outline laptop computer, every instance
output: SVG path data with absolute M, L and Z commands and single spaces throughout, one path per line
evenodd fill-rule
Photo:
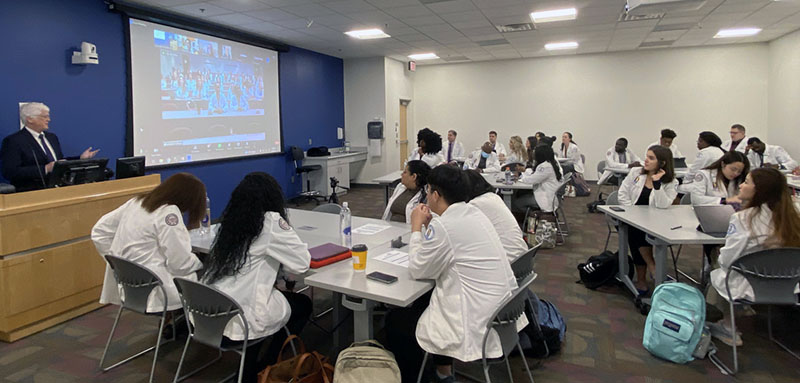
M 727 234 L 730 218 L 735 212 L 733 207 L 729 205 L 711 205 L 709 206 L 694 206 L 694 212 L 700 224 L 699 230 L 711 236 L 718 238 L 724 238 Z
M 686 158 L 682 157 L 678 158 L 673 158 L 673 164 L 675 169 L 686 168 L 688 168 L 686 161 Z

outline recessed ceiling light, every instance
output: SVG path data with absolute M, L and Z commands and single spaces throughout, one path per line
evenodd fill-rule
M 722 29 L 718 31 L 714 38 L 724 38 L 741 37 L 752 36 L 760 33 L 762 29 L 758 28 L 737 28 L 733 29 Z
M 567 42 L 549 43 L 545 45 L 545 49 L 548 50 L 561 50 L 574 49 L 578 48 L 579 44 L 577 42 L 571 41 L 573 42 Z
M 366 29 L 364 30 L 356 30 L 345 32 L 349 36 L 361 39 L 372 39 L 387 38 L 391 36 L 387 34 L 380 29 Z
M 577 15 L 577 10 L 574 8 L 568 8 L 566 9 L 560 9 L 545 11 L 532 12 L 530 15 L 534 23 L 539 23 L 559 21 L 570 20 L 576 19 Z
M 421 54 L 414 54 L 407 56 L 410 58 L 414 60 L 427 60 L 436 59 L 440 58 L 434 53 L 423 53 Z

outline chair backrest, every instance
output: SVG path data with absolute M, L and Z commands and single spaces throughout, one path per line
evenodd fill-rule
M 691 194 L 689 193 L 687 193 L 683 195 L 680 201 L 680 204 L 683 205 L 690 205 L 692 204 L 691 199 Z
M 517 258 L 511 265 L 511 267 L 518 284 L 534 272 L 533 262 L 537 252 L 542 243 L 539 243 L 534 247 L 530 249 L 526 252 Z
M 328 203 L 320 205 L 312 209 L 312 211 L 317 212 L 327 213 L 334 214 L 339 214 L 341 210 L 341 206 L 337 204 L 333 203 Z
M 619 204 L 619 201 L 618 190 L 614 190 L 614 191 L 610 193 L 606 199 L 606 205 L 615 205 Z
M 124 296 L 121 296 L 122 307 L 142 314 L 147 313 L 147 306 L 148 299 L 152 291 L 157 288 L 160 290 L 164 299 L 164 311 L 167 307 L 166 292 L 163 286 L 163 281 L 154 273 L 148 269 L 140 265 L 125 259 L 111 255 L 105 255 L 106 260 L 112 269 L 117 282 L 122 288 Z
M 573 174 L 574 173 L 570 172 L 562 176 L 561 184 L 560 184 L 558 190 L 557 188 L 556 196 L 560 198 L 563 197 L 566 192 L 566 187 L 571 180 Z
M 800 248 L 775 248 L 763 250 L 742 256 L 732 263 L 731 269 L 735 270 L 745 277 L 753 290 L 756 302 L 762 304 L 775 304 L 794 305 L 798 304 L 797 298 L 794 292 L 795 287 L 800 281 Z M 728 287 L 728 279 L 732 273 L 728 272 L 726 279 L 726 290 Z
M 581 158 L 582 164 L 585 164 L 586 160 L 585 159 L 585 155 L 583 154 L 581 154 Z
M 484 356 L 486 351 L 486 342 L 491 329 L 495 330 L 499 337 L 504 355 L 508 355 L 517 344 L 519 340 L 516 324 L 516 322 L 524 313 L 528 296 L 527 292 L 534 279 L 534 275 L 532 274 L 518 283 L 518 288 L 513 291 L 511 296 L 505 299 L 498 309 L 493 314 L 487 325 L 487 330 L 484 336 L 483 344 Z
M 223 339 L 224 330 L 230 320 L 239 315 L 243 327 L 245 339 L 249 337 L 249 328 L 244 314 L 239 304 L 226 294 L 214 288 L 201 283 L 183 278 L 173 278 L 181 298 L 186 317 L 192 319 L 190 331 L 195 340 L 212 347 L 219 348 Z
M 603 173 L 605 170 L 607 166 L 607 164 L 605 160 L 601 160 L 603 161 L 599 161 L 596 168 L 598 177 L 600 177 Z
M 291 152 L 293 160 L 294 161 L 300 161 L 304 159 L 305 157 L 304 153 L 302 149 L 296 146 L 291 146 Z

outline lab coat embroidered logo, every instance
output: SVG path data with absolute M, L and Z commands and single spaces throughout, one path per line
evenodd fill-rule
M 427 228 L 427 229 L 424 234 L 425 239 L 428 240 L 432 240 L 434 237 L 435 233 L 433 227 L 429 225 Z
M 696 182 L 700 182 L 704 179 L 703 178 L 702 174 L 699 174 L 699 173 L 695 175 L 694 179 Z
M 730 224 L 728 229 L 727 234 L 730 235 L 736 233 L 736 228 L 735 224 Z
M 638 183 L 640 180 L 641 176 L 637 176 L 635 180 L 634 179 L 634 183 Z
M 169 213 L 165 218 L 165 223 L 170 226 L 175 226 L 179 223 L 179 219 L 177 215 L 173 213 Z
M 281 218 L 279 220 L 279 225 L 282 229 L 287 231 L 290 230 L 291 230 L 291 226 L 289 224 L 285 219 Z

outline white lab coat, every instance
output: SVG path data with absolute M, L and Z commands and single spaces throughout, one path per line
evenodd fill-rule
M 583 174 L 585 170 L 583 160 L 581 156 L 581 152 L 578 146 L 571 142 L 567 148 L 566 156 L 564 150 L 559 148 L 557 155 L 558 158 L 565 158 L 570 159 L 563 164 L 569 164 L 573 165 L 576 173 Z
M 502 143 L 498 142 L 494 144 L 493 150 L 498 156 L 498 158 L 500 154 L 507 155 L 507 152 L 505 147 Z
M 451 161 L 464 161 L 466 158 L 466 152 L 462 143 L 458 141 L 453 141 L 453 148 L 451 157 Z M 449 142 L 445 139 L 442 144 L 442 150 L 440 153 L 445 162 L 447 160 L 449 148 Z
M 666 147 L 671 150 L 674 159 L 675 158 L 684 158 L 684 156 L 680 151 L 677 146 L 677 145 L 674 139 L 672 143 L 669 147 Z M 660 139 L 659 140 L 653 143 L 652 143 L 646 147 L 646 150 L 653 146 L 661 146 Z
M 751 215 L 756 214 L 755 209 L 746 209 L 732 215 L 726 239 L 725 246 L 721 248 L 718 260 L 720 267 L 712 271 L 710 278 L 713 286 L 723 298 L 730 300 L 726 291 L 725 280 L 730 267 L 735 261 L 743 255 L 749 254 L 764 249 L 764 244 L 773 231 L 771 210 L 766 205 L 762 205 L 759 214 L 753 218 L 751 228 L 750 223 Z M 745 278 L 737 272 L 733 271 L 729 281 L 729 285 L 733 299 L 754 299 L 754 293 L 752 288 Z M 796 285 L 794 293 L 800 293 L 800 289 Z
M 642 167 L 633 167 L 621 184 L 618 193 L 618 200 L 620 205 L 631 206 L 635 204 L 645 186 L 647 175 L 642 173 Z M 662 182 L 660 189 L 653 189 L 649 198 L 649 206 L 653 206 L 664 209 L 668 208 L 673 202 L 677 195 L 677 180 L 667 183 Z
M 515 163 L 520 163 L 524 165 L 526 164 L 527 160 L 528 159 L 522 158 L 522 156 L 512 152 L 507 155 L 505 159 L 504 164 Z
M 432 168 L 433 168 L 445 162 L 444 158 L 441 153 L 441 152 L 433 154 L 427 153 L 429 154 L 419 155 L 419 148 L 415 148 L 408 158 L 408 161 L 417 160 L 421 160 L 426 163 Z
M 400 182 L 395 189 L 385 208 L 382 218 L 384 220 L 390 220 L 392 215 L 391 211 L 391 207 L 399 196 L 404 193 L 408 189 Z M 411 213 L 414 208 L 419 204 L 422 193 L 421 188 L 409 201 L 406 205 L 405 209 L 405 213 L 406 223 L 410 223 Z
M 537 165 L 535 172 L 531 169 L 526 169 L 520 178 L 520 182 L 533 185 L 533 193 L 537 204 L 542 211 L 549 212 L 553 212 L 558 206 L 558 202 L 555 196 L 563 180 L 563 171 L 562 174 L 562 181 L 558 180 L 552 165 L 548 162 L 544 162 Z
M 735 150 L 741 152 L 741 153 L 745 153 L 747 145 L 747 141 L 749 137 L 745 136 L 739 143 L 736 147 Z M 728 151 L 729 151 L 732 144 L 732 140 L 728 139 L 722 143 L 721 148 L 727 152 Z
M 493 152 L 489 156 L 486 160 L 486 166 L 483 172 L 499 172 L 501 169 L 501 167 L 497 154 Z M 469 159 L 464 163 L 464 169 L 477 169 L 480 161 L 482 150 L 478 149 L 471 154 Z
M 174 276 L 196 280 L 196 272 L 202 268 L 202 263 L 191 251 L 192 247 L 189 233 L 183 222 L 180 210 L 174 205 L 163 205 L 151 213 L 142 208 L 140 199 L 133 198 L 115 210 L 103 216 L 93 227 L 91 237 L 100 256 L 110 254 L 134 262 L 150 270 L 160 278 L 167 294 L 167 310 L 181 309 L 182 304 L 173 281 Z M 100 300 L 102 304 L 120 304 L 120 290 L 111 267 L 107 265 Z M 162 312 L 164 299 L 159 289 L 154 289 L 148 299 L 147 312 Z
M 738 195 L 738 185 L 735 181 L 730 181 L 727 187 L 721 182 L 717 183 L 717 175 L 718 171 L 714 169 L 703 169 L 696 174 L 693 182 L 688 187 L 691 194 L 691 201 L 693 206 L 712 205 L 716 205 L 720 204 L 722 198 L 729 198 Z
M 626 148 L 625 155 L 625 161 L 622 161 L 621 154 L 616 152 L 615 148 L 613 147 L 606 151 L 606 169 L 628 169 L 628 165 L 635 162 L 641 162 L 641 159 L 636 155 L 630 149 Z M 598 181 L 598 184 L 604 184 L 614 173 L 609 170 L 604 170 Z
M 464 361 L 472 361 L 482 358 L 482 342 L 490 316 L 499 308 L 503 300 L 509 297 L 517 285 L 504 249 L 490 220 L 477 207 L 461 202 L 450 205 L 441 216 L 434 216 L 423 233 L 413 231 L 410 242 L 408 271 L 414 279 L 433 279 L 436 283 L 428 306 L 418 321 L 416 329 L 416 339 L 421 348 L 430 353 L 451 357 Z M 488 336 L 486 352 L 489 359 L 502 356 L 501 344 L 494 330 Z
M 683 183 L 677 189 L 682 193 L 691 193 L 691 190 L 689 186 L 694 180 L 699 171 L 709 166 L 723 156 L 725 152 L 721 148 L 710 146 L 698 151 L 694 161 L 690 166 L 687 174 L 683 179 Z
M 798 163 L 790 157 L 786 150 L 780 146 L 767 144 L 763 155 L 761 155 L 752 150 L 748 151 L 747 155 L 751 168 L 758 168 L 766 164 L 780 165 L 789 170 L 795 169 L 798 165 Z
M 509 261 L 512 262 L 528 250 L 527 244 L 523 238 L 522 232 L 516 220 L 511 211 L 505 204 L 502 198 L 496 194 L 488 192 L 469 200 L 469 204 L 478 208 L 489 220 L 494 227 L 499 237 Z
M 243 309 L 248 325 L 250 339 L 268 336 L 277 332 L 288 323 L 291 313 L 291 309 L 288 302 L 282 293 L 274 287 L 279 270 L 283 266 L 287 271 L 298 274 L 304 273 L 309 269 L 311 257 L 307 246 L 298 236 L 294 229 L 276 212 L 267 212 L 264 217 L 262 232 L 252 243 L 248 251 L 248 259 L 238 274 L 215 281 L 211 286 L 216 288 L 232 297 Z M 230 320 L 224 331 L 224 335 L 232 340 L 244 340 L 244 329 L 240 320 Z

